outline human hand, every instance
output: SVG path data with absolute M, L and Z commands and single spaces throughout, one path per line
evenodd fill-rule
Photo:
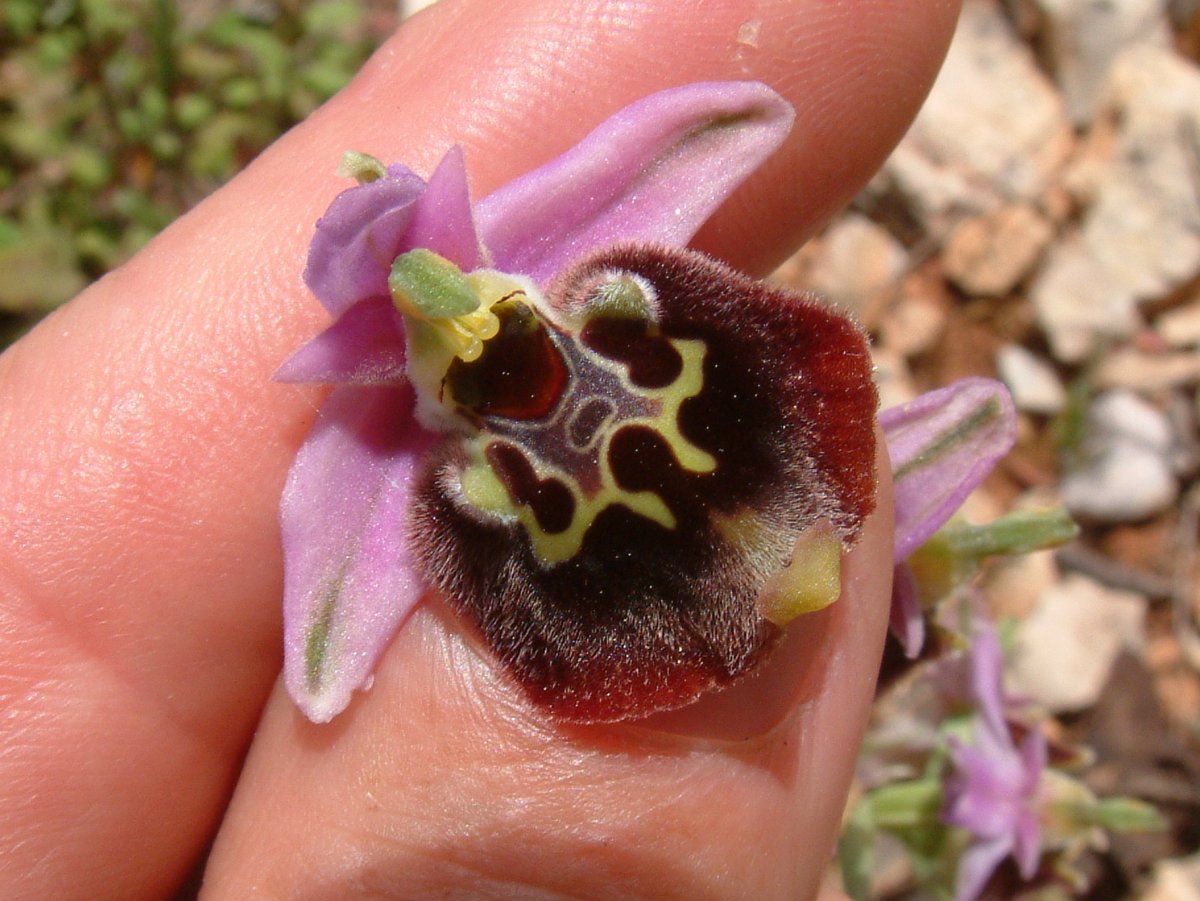
M 273 369 L 325 321 L 299 277 L 313 223 L 343 184 L 330 173 L 342 150 L 355 146 L 427 173 L 451 143 L 463 144 L 477 197 L 558 154 L 615 109 L 663 87 L 699 80 L 758 78 L 795 105 L 798 125 L 786 146 L 713 218 L 697 245 L 747 271 L 762 273 L 852 196 L 901 136 L 931 81 L 955 20 L 956 3 L 712 3 L 700 13 L 684 3 L 444 2 L 406 25 L 346 89 L 230 184 L 0 357 L 0 630 L 4 644 L 0 674 L 1 893 L 6 897 L 150 897 L 170 894 L 217 836 L 204 884 L 213 897 L 502 896 L 803 897 L 813 892 L 828 859 L 871 694 L 887 612 L 891 559 L 886 483 L 864 538 L 847 559 L 840 602 L 798 621 L 771 664 L 741 685 L 650 724 L 561 728 L 530 707 L 464 637 L 436 598 L 423 605 L 386 653 L 373 688 L 330 725 L 309 724 L 278 688 L 280 567 L 276 518 L 283 477 L 320 401 L 320 389 L 271 383 Z

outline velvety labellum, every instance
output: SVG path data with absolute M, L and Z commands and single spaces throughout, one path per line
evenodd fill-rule
M 590 721 L 625 719 L 679 706 L 750 671 L 780 638 L 780 621 L 826 601 L 810 602 L 802 570 L 819 567 L 818 581 L 836 586 L 840 550 L 854 543 L 874 503 L 875 397 L 865 337 L 852 322 L 809 298 L 768 287 L 696 253 L 626 245 L 576 263 L 553 282 L 544 298 L 534 290 L 511 292 L 488 306 L 498 325 L 477 354 L 456 357 L 446 366 L 437 400 L 463 426 L 447 434 L 423 475 L 409 537 L 425 578 L 476 626 L 505 666 L 536 701 L 563 719 Z

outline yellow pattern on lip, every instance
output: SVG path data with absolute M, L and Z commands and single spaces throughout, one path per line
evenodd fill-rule
M 703 387 L 704 341 L 690 339 L 670 339 L 684 361 L 681 373 L 674 383 L 661 389 L 644 389 L 628 384 L 629 389 L 660 404 L 655 415 L 612 421 L 605 424 L 598 454 L 600 488 L 591 494 L 585 493 L 572 473 L 549 465 L 524 451 L 539 479 L 553 478 L 563 483 L 571 493 L 573 504 L 572 521 L 565 530 L 551 533 L 543 530 L 530 506 L 514 503 L 502 481 L 485 457 L 488 444 L 495 439 L 481 435 L 470 442 L 470 459 L 460 475 L 462 496 L 475 507 L 501 518 L 516 518 L 529 536 L 535 556 L 544 567 L 567 561 L 579 553 L 588 529 L 600 514 L 610 506 L 621 505 L 667 529 L 674 529 L 677 524 L 675 515 L 660 495 L 648 490 L 628 491 L 618 484 L 609 459 L 611 439 L 621 428 L 637 425 L 649 428 L 665 440 L 681 466 L 694 472 L 707 473 L 716 470 L 717 462 L 713 456 L 684 437 L 678 427 L 679 408 L 684 401 L 699 394 Z M 619 366 L 606 360 L 605 365 Z

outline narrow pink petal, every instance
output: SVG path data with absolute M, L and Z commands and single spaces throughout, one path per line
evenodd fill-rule
M 352 306 L 330 327 L 294 353 L 276 372 L 274 378 L 282 382 L 301 382 L 371 384 L 397 384 L 405 379 L 405 342 L 402 319 L 388 297 L 370 299 Z
M 893 589 L 889 620 L 890 631 L 900 643 L 906 657 L 911 660 L 919 656 L 925 637 L 925 622 L 914 578 L 907 565 L 900 563 L 895 566 L 893 578 Z
M 336 388 L 322 408 L 316 426 L 300 450 L 288 478 L 280 508 L 285 564 L 284 609 L 284 675 L 286 688 L 302 711 L 315 722 L 326 722 L 347 706 L 353 691 L 366 685 L 383 648 L 422 596 L 423 586 L 413 570 L 406 543 L 407 514 L 420 459 L 435 438 L 420 428 L 412 417 L 413 397 L 409 387 L 346 387 Z
M 987 731 L 999 741 L 1011 747 L 1011 736 L 1004 717 L 1002 680 L 1003 676 L 1003 653 L 994 625 L 981 617 L 976 624 L 969 656 L 971 693 L 978 712 L 986 725 Z
M 791 107 L 773 90 L 758 82 L 715 82 L 693 84 L 656 93 L 619 111 L 563 155 L 512 182 L 481 201 L 476 208 L 481 234 L 498 269 L 526 274 L 543 285 L 570 261 L 596 248 L 625 240 L 648 241 L 683 247 L 726 197 L 782 143 L 795 118 Z
M 1016 427 L 1015 413 L 1009 393 L 998 381 L 971 377 L 921 396 L 907 404 L 884 411 L 879 415 L 893 468 L 895 499 L 895 561 L 904 560 L 946 521 L 1014 443 Z
M 1022 806 L 1015 829 L 1015 848 L 1014 853 L 1022 877 L 1028 880 L 1035 874 L 1041 853 L 1041 825 L 1037 810 L 1041 777 L 1047 762 L 1047 740 L 1040 730 L 1035 729 L 1025 737 L 1020 750 L 1025 776 L 1024 795 L 1026 803 Z
M 387 176 L 365 184 L 352 187 L 338 195 L 316 225 L 316 231 L 309 252 L 304 278 L 313 293 L 330 313 L 337 316 L 355 303 L 371 297 L 388 295 L 387 278 L 392 261 L 399 253 L 412 247 L 402 242 L 414 213 L 414 205 L 425 189 L 424 182 L 403 165 L 389 166 Z
M 958 864 L 954 897 L 955 901 L 975 901 L 981 894 L 989 879 L 996 868 L 1012 849 L 1011 836 L 1001 836 L 971 844 L 962 855 Z
M 1041 829 L 1037 813 L 1030 809 L 1022 809 L 1014 835 L 1014 846 L 1013 855 L 1017 862 L 1020 875 L 1027 881 L 1035 875 L 1041 858 Z
M 1031 797 L 1035 795 L 1039 787 L 1041 775 L 1047 764 L 1048 758 L 1048 750 L 1046 737 L 1040 729 L 1034 728 L 1024 739 L 1020 749 L 1023 765 L 1026 775 L 1025 794 Z
M 450 260 L 466 272 L 480 267 L 482 263 L 480 248 L 474 221 L 463 152 L 459 146 L 454 146 L 447 153 L 430 178 L 425 191 L 417 204 L 405 238 L 407 247 L 419 247 L 431 250 Z

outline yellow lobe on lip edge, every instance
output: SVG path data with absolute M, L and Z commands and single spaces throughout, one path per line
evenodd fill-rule
M 822 609 L 836 601 L 840 594 L 842 544 L 830 524 L 823 519 L 802 533 L 797 540 L 790 563 L 766 581 L 756 601 L 759 610 L 763 617 L 783 627 L 799 616 Z

